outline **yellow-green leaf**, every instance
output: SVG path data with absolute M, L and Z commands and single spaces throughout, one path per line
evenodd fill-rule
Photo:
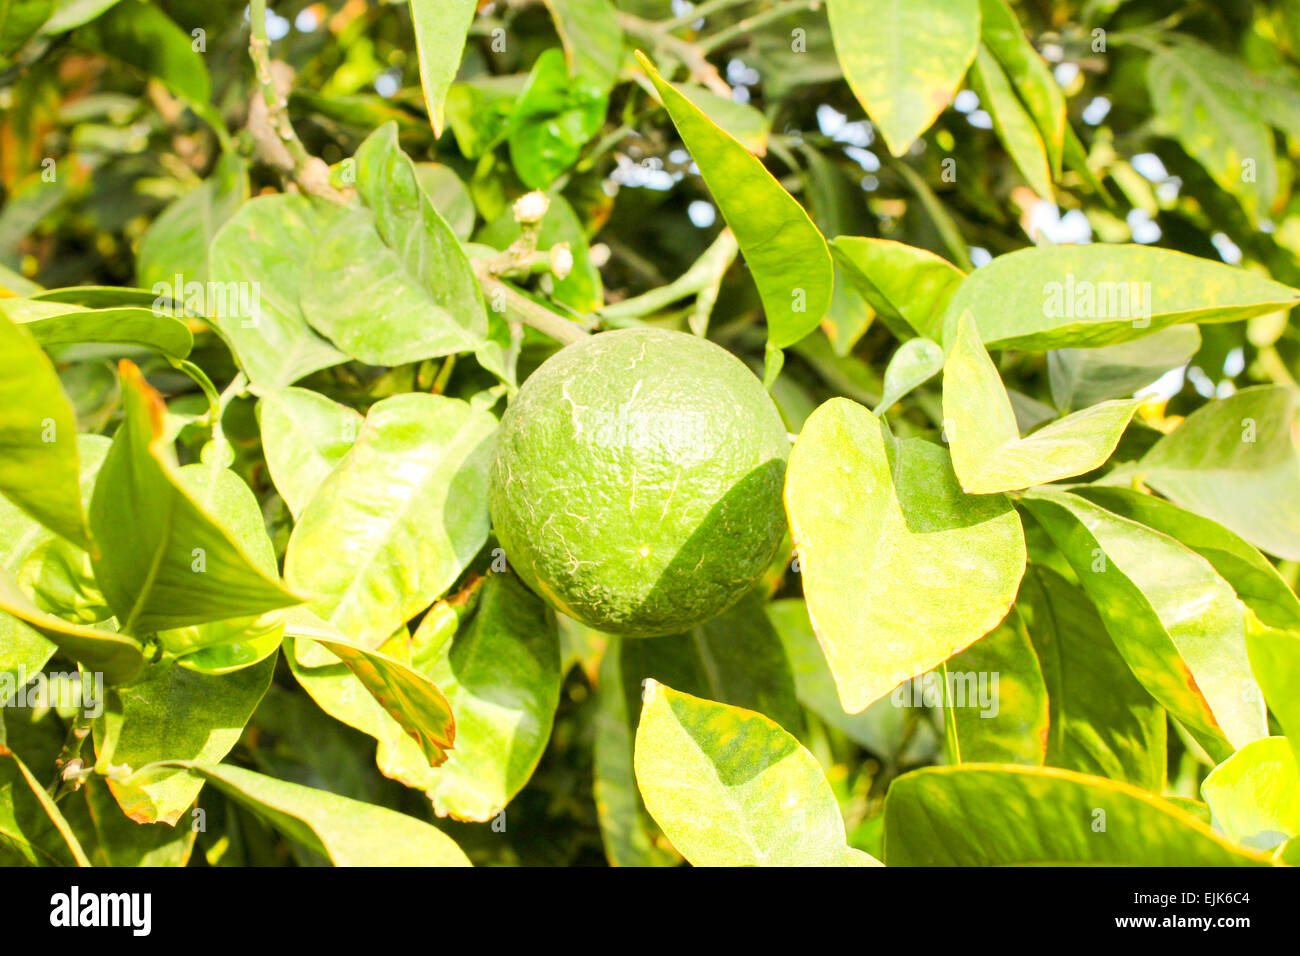
M 79 489 L 79 465 L 74 411 L 63 391 L 55 368 L 29 332 L 0 314 L 0 492 L 41 523 L 88 550 L 93 548 Z
M 647 809 L 678 850 L 695 866 L 799 866 L 842 865 L 848 858 L 844 826 L 837 802 L 817 760 L 789 734 L 762 714 L 680 693 L 654 680 L 647 680 L 635 746 L 635 776 Z
M 1013 407 L 997 370 L 984 347 L 969 311 L 963 313 L 952 349 L 944 365 L 943 410 L 953 466 L 964 490 L 972 494 L 987 494 L 1022 489 L 1090 472 L 1104 463 L 1111 454 L 1138 405 L 1138 401 L 1107 401 L 1056 420 L 1021 439 Z
M 833 287 L 833 266 L 826 242 L 804 209 L 798 204 L 745 146 L 710 120 L 695 104 L 660 76 L 646 57 L 638 52 L 639 58 L 736 239 L 760 293 L 767 321 L 769 342 L 780 349 L 795 343 L 817 327 L 830 305 Z
M 885 803 L 885 860 L 890 866 L 1121 865 L 1156 866 L 1257 866 L 1270 864 L 1266 856 L 1234 847 L 1205 824 L 1171 802 L 1124 783 L 1065 770 L 994 765 L 925 768 L 894 780 Z
M 832 398 L 809 417 L 793 448 L 787 473 L 785 499 L 809 611 L 847 712 L 855 714 L 911 677 L 924 673 L 988 633 L 1007 614 L 1025 567 L 1026 553 L 1020 522 L 1005 497 L 964 495 L 943 448 L 919 439 L 895 441 L 883 423 L 853 401 Z
M 1201 791 L 1212 813 L 1214 827 L 1236 843 L 1258 850 L 1271 850 L 1300 834 L 1300 765 L 1294 751 L 1285 737 L 1272 736 L 1251 742 L 1216 767 L 1201 784 Z
M 469 860 L 452 839 L 428 823 L 396 811 L 270 777 L 230 765 L 190 764 L 189 769 L 211 782 L 217 789 L 287 836 L 339 866 L 393 867 L 470 866 Z
M 882 135 L 892 155 L 900 157 L 931 124 L 950 102 L 975 55 L 980 35 L 980 0 L 828 0 L 828 12 L 835 51 L 850 87 Z
M 205 512 L 176 481 L 174 453 L 166 435 L 164 403 L 132 363 L 123 360 L 120 366 L 126 416 L 101 468 L 90 509 L 90 521 L 102 553 L 92 559 L 96 578 L 124 633 L 141 635 L 164 629 L 254 614 L 299 603 L 300 599 L 282 587 L 275 576 L 262 571 L 214 518 Z

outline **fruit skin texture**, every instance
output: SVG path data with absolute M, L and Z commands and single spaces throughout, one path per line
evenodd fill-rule
M 646 637 L 680 633 L 725 611 L 748 591 L 775 556 L 786 527 L 781 495 L 789 443 L 782 419 L 762 384 L 738 359 L 720 347 L 693 335 L 657 329 L 630 329 L 599 334 L 559 351 L 528 377 L 500 422 L 489 499 L 493 524 L 510 566 L 527 584 L 559 610 L 597 629 L 627 636 Z

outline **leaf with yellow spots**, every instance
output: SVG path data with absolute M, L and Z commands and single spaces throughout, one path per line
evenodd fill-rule
M 313 638 L 342 660 L 380 704 L 420 746 L 432 766 L 438 766 L 445 762 L 455 739 L 455 722 L 450 706 L 440 690 L 429 678 L 408 666 L 384 654 L 364 648 L 338 637 L 322 636 Z
M 836 55 L 853 92 L 879 130 L 893 156 L 901 156 L 949 104 L 976 53 L 980 35 L 980 6 L 978 0 L 829 0 L 828 14 Z
M 792 736 L 762 714 L 680 693 L 654 680 L 647 680 L 635 746 L 635 769 L 638 786 L 650 813 L 679 851 L 696 866 L 850 866 L 879 864 L 870 856 L 848 846 L 838 804 L 816 758 Z

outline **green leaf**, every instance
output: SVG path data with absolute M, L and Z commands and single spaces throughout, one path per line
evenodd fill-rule
M 1136 472 L 1146 484 L 1184 508 L 1217 521 L 1262 550 L 1287 559 L 1300 560 L 1300 459 L 1291 438 L 1297 397 L 1294 389 L 1270 386 L 1247 387 L 1222 400 L 1213 401 L 1192 413 L 1171 433 L 1161 438 L 1129 472 Z
M 1003 255 L 967 276 L 952 296 L 945 313 L 942 332 L 945 349 L 952 346 L 961 314 L 970 309 L 988 349 L 1039 349 L 1100 346 L 1141 338 L 1178 323 L 1233 322 L 1293 307 L 1300 301 L 1300 292 L 1248 271 L 1177 252 L 1148 246 L 1101 244 L 1035 246 Z
M 209 279 L 208 258 L 209 245 L 219 229 L 249 198 L 248 171 L 244 160 L 234 153 L 224 153 L 209 178 L 169 205 L 151 224 L 141 237 L 136 255 L 136 273 L 138 284 L 160 291 L 159 284 L 171 287 L 177 275 L 183 276 L 185 282 L 205 282 Z
M 450 838 L 428 823 L 395 811 L 280 780 L 234 766 L 193 763 L 190 769 L 212 782 L 214 786 L 277 830 L 338 866 L 469 866 L 469 860 Z
M 220 674 L 255 664 L 276 651 L 281 642 L 284 626 L 281 611 L 274 610 L 258 615 L 235 617 L 158 632 L 159 641 L 167 652 L 177 658 L 180 665 L 203 673 Z M 259 571 L 274 580 L 278 574 L 278 565 L 273 544 L 267 534 L 260 506 L 252 490 L 233 472 L 222 466 L 219 456 L 212 455 L 209 461 L 180 468 L 173 474 L 179 487 L 226 531 Z
M 1179 325 L 1163 329 L 1143 339 L 1090 349 L 1055 349 L 1047 353 L 1052 399 L 1060 410 L 1083 408 L 1108 399 L 1127 397 L 1151 384 L 1170 369 L 1184 365 L 1199 349 L 1202 337 L 1195 325 Z
M 507 139 L 511 161 L 521 181 L 531 189 L 546 190 L 576 161 L 582 148 L 598 131 L 604 119 L 608 100 L 606 91 L 590 76 L 580 74 L 570 77 L 560 50 L 554 47 L 544 50 L 534 63 L 526 85 L 515 104 L 507 129 Z
M 50 15 L 54 5 L 53 0 L 7 0 L 0 8 L 0 57 L 9 57 L 14 53 L 31 37 L 37 33 Z
M 665 107 L 737 241 L 760 294 L 767 322 L 769 341 L 777 348 L 789 347 L 815 329 L 830 306 L 834 280 L 832 263 L 826 242 L 802 207 L 742 144 L 711 121 L 695 104 L 660 76 L 648 59 L 638 52 L 638 58 L 654 84 Z
M 787 473 L 785 499 L 810 614 L 838 687 L 842 704 L 849 713 L 859 712 L 907 679 L 927 671 L 989 632 L 1008 613 L 1027 558 L 1020 522 L 1003 497 L 976 497 L 962 494 L 944 449 L 919 439 L 895 441 L 882 422 L 848 399 L 831 399 L 809 417 L 793 449 Z
M 427 669 L 430 678 L 442 688 L 456 717 L 456 745 L 426 791 L 438 815 L 481 822 L 491 820 L 528 782 L 546 747 L 560 695 L 561 678 L 558 635 L 553 612 L 511 574 L 492 574 L 485 580 L 474 617 Z
M 1016 166 L 1035 193 L 1047 202 L 1053 202 L 1051 166 L 1046 147 L 1035 122 L 1017 97 L 1015 89 L 996 59 L 982 43 L 978 50 L 971 73 L 972 88 L 978 95 L 981 106 L 989 113 L 999 137 Z
M 203 778 L 184 769 L 157 765 L 161 761 L 219 762 L 234 746 L 271 682 L 277 658 L 270 657 L 255 665 L 221 676 L 202 674 L 164 663 L 151 667 L 140 681 L 111 695 L 104 713 L 93 725 L 97 772 L 108 776 L 108 785 L 122 812 L 137 823 L 163 822 L 175 826 L 203 788 Z
M 91 865 L 67 821 L 51 798 L 19 757 L 0 740 L 0 866 L 73 866 L 86 867 Z
M 722 96 L 705 87 L 689 83 L 676 84 L 676 89 L 721 129 L 741 143 L 750 152 L 760 157 L 766 154 L 769 130 L 768 120 L 764 114 L 753 106 Z
M 1257 850 L 1272 850 L 1300 833 L 1300 764 L 1286 737 L 1273 736 L 1251 742 L 1216 767 L 1201 784 L 1201 792 L 1212 812 L 1214 827 L 1236 843 Z
M 160 304 L 158 293 L 149 289 L 111 286 L 70 286 L 34 291 L 29 295 L 29 299 L 40 302 L 54 302 L 94 309 L 122 307 L 134 307 L 153 308 Z
M 286 554 L 285 575 L 291 586 L 319 595 L 309 608 L 335 626 L 345 638 L 365 647 L 376 647 L 406 621 L 438 598 L 454 581 L 485 542 L 489 523 L 486 500 L 489 460 L 496 419 L 462 401 L 415 392 L 391 397 L 371 407 L 359 440 L 321 484 L 292 533 Z
M 607 91 L 616 83 L 621 69 L 623 54 L 623 34 L 617 10 L 611 0 L 546 0 L 564 48 L 570 75 L 583 78 L 601 90 Z
M 159 630 L 254 614 L 299 603 L 300 599 L 283 588 L 274 575 L 261 570 L 220 523 L 195 502 L 176 479 L 174 453 L 165 436 L 164 405 L 133 364 L 123 361 L 119 369 L 124 388 L 125 418 L 104 461 L 90 506 L 90 523 L 103 552 L 93 558 L 95 577 L 126 634 L 143 635 Z
M 836 799 L 816 759 L 782 728 L 762 714 L 683 694 L 653 680 L 647 682 L 635 746 L 635 777 L 648 810 L 672 842 L 694 866 L 791 866 L 842 865 L 848 856 L 843 822 Z
M 944 368 L 944 357 L 942 347 L 937 343 L 927 338 L 914 338 L 903 343 L 891 358 L 885 372 L 882 398 L 872 413 L 881 416 L 907 394 L 931 378 Z
M 1082 474 L 1100 467 L 1111 455 L 1140 401 L 1109 401 L 1060 418 L 1021 439 L 1013 408 L 996 367 L 985 350 L 970 313 L 964 311 L 951 350 L 944 365 L 943 410 L 954 470 L 967 494 L 985 494 L 1017 490 Z
M 347 356 L 314 332 L 308 324 L 298 299 L 312 281 L 304 265 L 309 262 L 318 241 L 338 212 L 301 195 L 283 194 L 258 197 L 245 204 L 218 230 L 209 249 L 209 277 L 225 291 L 224 307 L 210 311 L 208 316 L 229 345 L 239 365 L 253 384 L 269 388 L 283 388 L 314 371 L 346 362 Z
M 1156 47 L 1147 63 L 1146 82 L 1158 131 L 1175 137 L 1191 157 L 1201 164 L 1221 188 L 1239 198 L 1247 211 L 1260 216 L 1270 207 L 1278 188 L 1278 172 L 1274 155 L 1273 136 L 1266 122 L 1258 116 L 1256 98 L 1239 88 L 1240 76 L 1226 74 L 1222 60 L 1204 55 L 1202 44 L 1178 43 Z M 1232 60 L 1231 69 L 1242 72 L 1242 63 Z
M 9 299 L 0 301 L 0 314 L 28 330 L 43 348 L 78 343 L 122 344 L 150 349 L 173 358 L 186 358 L 192 348 L 193 336 L 184 322 L 159 309 L 127 306 L 92 309 L 56 302 L 32 300 Z
M 1300 635 L 1259 626 L 1256 622 L 1248 622 L 1247 642 L 1250 664 L 1267 703 L 1287 736 L 1298 760 L 1300 760 L 1300 699 L 1295 692 L 1300 673 Z
M 476 211 L 473 200 L 467 187 L 450 167 L 434 162 L 415 163 L 416 174 L 422 190 L 428 195 L 434 206 L 459 240 L 467 241 L 472 233 L 476 217 Z
M 1046 764 L 1121 781 L 1151 792 L 1161 792 L 1165 781 L 1167 720 L 1165 712 L 1133 675 L 1086 594 L 1050 568 L 1031 562 L 1022 583 L 1014 611 L 1023 620 L 1038 657 L 1047 689 L 1050 712 Z
M 1066 556 L 1132 671 L 1150 693 L 1187 727 L 1212 755 L 1222 755 L 1266 734 L 1264 713 L 1246 655 L 1244 606 L 1208 561 L 1170 537 L 1109 512 L 1074 494 L 1044 490 L 1025 493 L 1021 500 Z
M 445 762 L 456 736 L 456 725 L 451 708 L 445 696 L 428 677 L 398 660 L 338 638 L 318 636 L 314 639 L 344 662 L 371 694 L 419 745 L 431 766 L 439 766 Z
M 257 407 L 265 459 L 274 484 L 295 519 L 299 519 L 319 486 L 352 446 L 360 432 L 363 416 L 348 406 L 337 403 L 316 392 L 299 388 L 262 392 Z
M 45 556 L 68 558 L 69 572 L 66 584 L 70 591 L 83 584 L 102 600 L 88 567 L 89 557 L 69 541 L 54 534 L 4 498 L 0 498 L 0 568 L 17 575 L 26 573 L 31 591 L 25 590 L 23 580 L 17 582 L 24 606 L 35 604 L 40 610 L 57 617 L 59 609 L 46 599 L 60 582 L 61 575 L 44 574 Z M 12 683 L 6 689 L 11 690 L 42 668 L 57 646 L 16 617 L 0 613 L 0 682 L 8 678 Z M 80 464 L 80 495 L 84 507 L 88 504 L 97 474 L 111 441 L 102 435 L 77 435 Z M 122 662 L 127 671 L 117 676 L 130 677 L 142 664 L 140 652 L 123 649 Z M 120 639 L 110 633 L 101 653 L 117 654 L 112 648 Z M 96 614 L 79 619 L 75 623 L 90 624 L 101 618 Z M 6 685 L 0 683 L 0 703 L 4 702 Z M 68 624 L 64 620 L 56 626 L 60 630 Z M 36 595 L 36 601 L 29 600 L 28 594 Z M 34 567 L 34 561 L 43 566 L 39 569 Z
M 981 37 L 983 44 L 996 60 L 1032 118 L 1047 152 L 1053 177 L 1060 175 L 1067 121 L 1064 95 L 1052 72 L 1026 37 L 1011 7 L 1003 0 L 981 0 Z
M 931 679 L 941 682 L 945 732 L 953 763 L 1001 762 L 1042 766 L 1048 749 L 1049 713 L 1048 693 L 1039 659 L 1020 617 L 1014 610 L 997 628 L 940 666 Z
M 892 155 L 900 157 L 931 124 L 951 101 L 976 52 L 980 36 L 980 0 L 828 0 L 828 13 L 835 51 L 851 89 L 881 133 Z
M 103 673 L 105 681 L 111 684 L 127 683 L 138 674 L 144 662 L 143 652 L 139 643 L 129 637 L 102 629 L 87 627 L 71 623 L 42 611 L 30 601 L 7 571 L 0 570 L 0 610 L 22 621 L 60 649 L 64 653 L 90 670 Z
M 1239 597 L 1267 626 L 1300 632 L 1300 601 L 1272 563 L 1247 542 L 1223 526 L 1157 497 L 1121 487 L 1081 486 L 1072 491 L 1116 514 L 1145 525 L 1176 539 L 1206 559 L 1233 588 Z
M 0 493 L 38 521 L 86 549 L 93 547 L 79 492 L 79 465 L 74 412 L 64 393 L 53 364 L 27 331 L 0 315 Z
M 894 780 L 885 803 L 885 860 L 889 866 L 1119 865 L 1158 866 L 1267 866 L 1267 857 L 1233 847 L 1209 827 L 1174 804 L 1124 783 L 1058 769 L 968 765 L 962 767 L 924 768 Z
M 194 105 L 206 105 L 210 97 L 211 82 L 204 56 L 194 50 L 191 36 L 180 27 L 162 10 L 146 0 L 124 0 L 81 28 L 75 35 L 76 39 L 159 80 L 175 95 Z
M 90 21 L 99 16 L 109 8 L 115 5 L 121 0 L 57 0 L 56 5 L 57 9 L 42 28 L 42 34 L 53 35 L 74 28 Z
M 474 17 L 477 5 L 476 0 L 410 0 L 410 8 L 414 29 L 421 80 L 426 108 L 436 137 L 441 137 L 444 127 L 444 109 L 446 97 L 458 70 L 467 34 Z
M 593 791 L 605 854 L 611 866 L 675 866 L 681 859 L 666 842 L 645 808 L 636 784 L 633 755 L 636 725 L 640 710 L 640 685 L 623 660 L 622 650 L 629 642 L 612 635 L 600 663 L 593 749 Z
M 664 844 L 642 803 L 634 778 L 634 740 L 643 684 L 648 678 L 672 684 L 688 693 L 762 713 L 798 734 L 803 732 L 803 718 L 796 695 L 795 680 L 780 638 L 764 613 L 764 595 L 756 589 L 728 611 L 686 633 L 647 640 L 611 638 L 600 671 L 595 793 L 606 854 L 614 865 L 664 865 L 676 859 Z
M 412 788 L 423 790 L 432 785 L 436 771 L 430 764 L 428 757 L 412 737 L 384 708 L 345 664 L 335 663 L 325 650 L 315 643 L 318 638 L 336 635 L 338 630 L 317 617 L 315 625 L 303 624 L 311 619 L 310 612 L 300 608 L 291 612 L 286 627 L 286 656 L 296 680 L 321 709 L 332 717 L 378 742 L 375 763 L 381 774 Z M 309 656 L 297 642 L 310 638 L 314 657 L 322 658 L 304 664 L 303 658 Z
M 352 207 L 341 212 L 315 248 L 308 271 L 315 278 L 301 290 L 301 305 L 308 322 L 347 353 L 369 364 L 390 366 L 475 349 L 484 342 L 488 326 L 481 295 L 463 248 L 420 184 L 414 164 L 398 146 L 396 123 L 388 123 L 367 138 L 357 150 L 357 189 L 368 208 Z
M 944 259 L 927 251 L 890 240 L 872 238 L 839 236 L 830 242 L 836 261 L 898 337 L 909 337 L 914 334 L 937 340 L 942 332 L 942 317 L 950 299 L 965 277 L 965 273 Z

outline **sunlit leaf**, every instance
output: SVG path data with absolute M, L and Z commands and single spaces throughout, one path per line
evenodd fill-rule
M 1139 474 L 1145 483 L 1184 508 L 1215 520 L 1266 552 L 1294 560 L 1300 559 L 1300 457 L 1291 437 L 1297 397 L 1292 388 L 1268 386 L 1249 387 L 1197 409 L 1172 432 L 1159 440 L 1126 474 Z
M 74 413 L 61 386 L 54 366 L 27 331 L 0 315 L 0 493 L 38 521 L 86 549 L 93 547 L 79 492 L 79 464 Z
M 456 745 L 446 762 L 439 767 L 427 792 L 438 814 L 464 820 L 487 821 L 505 807 L 531 777 L 549 738 L 560 693 L 559 644 L 553 612 L 510 574 L 491 574 L 484 583 L 474 616 L 427 670 L 429 677 L 443 690 L 456 717 Z
M 1212 755 L 1226 756 L 1225 748 L 1236 749 L 1266 734 L 1263 709 L 1246 654 L 1244 607 L 1231 588 L 1208 561 L 1170 537 L 1109 512 L 1074 494 L 1042 490 L 1024 493 L 1022 501 L 1068 559 L 1129 667 L 1150 693 L 1193 732 Z
M 1300 292 L 1248 271 L 1174 251 L 1147 246 L 1096 243 L 1087 245 L 1042 245 L 999 256 L 967 277 L 952 296 L 944 315 L 942 344 L 951 349 L 961 314 L 970 309 L 987 349 L 1039 349 L 1100 346 L 1141 338 L 1174 324 L 1237 321 L 1289 308 L 1300 302 Z
M 108 776 L 108 785 L 122 812 L 138 823 L 177 823 L 192 805 L 203 784 L 203 778 L 180 768 L 153 765 L 160 761 L 191 760 L 214 763 L 220 761 L 236 743 L 270 683 L 276 665 L 274 656 L 255 665 L 221 676 L 206 675 L 164 663 L 150 668 L 140 681 L 111 695 L 103 715 L 93 722 L 97 772 Z
M 1300 834 L 1300 764 L 1287 738 L 1274 736 L 1252 741 L 1215 768 L 1202 783 L 1201 792 L 1212 811 L 1214 827 L 1235 842 L 1255 850 L 1270 850 Z
M 457 73 L 467 34 L 476 10 L 476 0 L 409 0 L 425 103 L 435 135 L 441 136 L 444 126 L 444 105 L 447 93 Z
M 697 106 L 659 75 L 646 57 L 638 53 L 641 65 L 645 69 L 739 245 L 761 296 L 768 325 L 768 340 L 779 349 L 793 344 L 815 329 L 829 307 L 833 288 L 833 268 L 826 242 L 805 211 L 742 144 L 711 121 Z
M 980 0 L 829 0 L 828 12 L 836 54 L 851 89 L 883 136 L 892 155 L 901 156 L 949 104 L 976 52 L 980 34 Z
M 966 274 L 946 260 L 927 251 L 890 240 L 840 235 L 829 243 L 838 263 L 871 305 L 885 320 L 894 319 L 891 329 L 897 334 L 904 332 L 938 340 L 942 331 L 942 317 L 949 301 Z
M 943 448 L 919 439 L 895 441 L 884 424 L 859 405 L 845 399 L 831 399 L 810 416 L 790 455 L 785 498 L 811 619 L 838 685 L 843 709 L 854 714 L 913 676 L 926 672 L 993 629 L 1009 609 L 1025 565 L 1025 547 L 1018 518 L 1005 498 L 963 494 Z
M 90 522 L 102 552 L 93 559 L 96 578 L 124 633 L 144 635 L 157 630 L 255 614 L 298 603 L 300 599 L 283 588 L 274 574 L 260 569 L 222 526 L 193 499 L 175 477 L 175 455 L 165 435 L 164 404 L 133 364 L 124 361 L 119 368 L 124 387 L 125 419 L 102 466 L 90 509 Z
M 647 808 L 677 849 L 696 866 L 762 865 L 766 866 L 839 865 L 846 860 L 845 831 L 837 802 L 815 758 L 778 725 L 761 714 L 680 693 L 654 680 L 647 682 L 636 740 L 635 775 Z
M 1208 826 L 1170 802 L 1120 782 L 1059 769 L 969 765 L 921 769 L 899 778 L 892 783 L 885 805 L 885 860 L 889 866 L 1113 865 L 1166 866 L 1237 866 L 1268 865 L 1265 856 L 1234 848 Z
M 235 766 L 193 763 L 191 770 L 282 833 L 339 866 L 469 866 L 469 860 L 450 838 L 431 825 L 406 814 L 280 780 Z
M 1083 474 L 1100 466 L 1111 455 L 1139 402 L 1109 401 L 1063 417 L 1021 438 L 1013 409 L 997 369 L 985 349 L 969 312 L 964 312 L 944 367 L 943 400 L 945 426 L 954 468 L 964 490 L 972 494 L 987 494 L 1021 489 Z
M 372 649 L 448 589 L 487 538 L 487 464 L 497 420 L 459 400 L 423 394 L 403 394 L 385 399 L 371 408 L 357 442 L 321 484 L 294 529 L 286 553 L 285 574 L 290 586 L 318 596 L 308 607 L 334 625 L 345 638 Z

